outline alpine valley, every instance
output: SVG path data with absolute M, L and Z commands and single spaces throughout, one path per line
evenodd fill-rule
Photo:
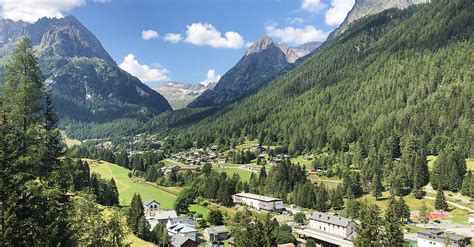
M 474 6 L 473 0 L 378 0 L 218 1 L 83 1 L 42 1 L 0 1 L 3 18 L 0 27 L 0 246 L 55 246 L 290 247 L 340 246 L 345 247 L 472 246 L 474 231 Z M 207 78 L 199 83 L 194 79 L 207 70 Z M 127 59 L 119 66 L 113 59 L 125 55 Z M 96 33 L 100 41 L 79 20 Z

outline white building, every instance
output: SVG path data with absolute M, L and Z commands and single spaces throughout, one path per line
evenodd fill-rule
M 144 208 L 145 217 L 148 222 L 152 230 L 158 223 L 162 224 L 166 224 L 169 220 L 173 220 L 177 218 L 178 218 L 177 214 L 175 210 L 160 210 L 160 205 L 157 201 L 153 200 L 148 200 L 150 201 L 145 202 L 143 206 Z
M 144 209 L 145 217 L 152 216 L 154 216 L 156 212 L 160 211 L 160 203 L 154 200 L 148 200 L 150 201 L 146 201 L 143 205 Z
M 238 193 L 240 194 L 233 195 L 233 202 L 236 204 L 240 204 L 249 206 L 254 208 L 258 210 L 277 211 L 281 211 L 283 208 L 283 200 L 281 199 L 264 196 L 248 193 Z
M 167 227 L 168 233 L 171 239 L 176 235 L 181 235 L 192 240 L 196 243 L 197 232 L 196 228 L 192 225 L 180 223 L 176 223 L 174 224 L 167 225 Z
M 440 230 L 434 229 L 428 229 L 417 232 L 417 247 L 442 247 L 446 246 L 455 247 L 460 247 L 471 246 L 471 238 L 465 237 L 464 236 L 451 233 L 446 233 Z M 446 243 L 449 241 L 449 244 Z
M 307 239 L 314 239 L 318 243 L 323 246 L 330 245 L 349 247 L 353 246 L 352 239 L 355 233 L 355 222 L 351 220 L 338 215 L 333 213 L 315 212 L 309 218 L 309 224 L 303 229 L 299 229 L 295 231 L 298 237 L 298 240 L 305 243 Z

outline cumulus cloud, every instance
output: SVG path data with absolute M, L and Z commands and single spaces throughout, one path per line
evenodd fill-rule
M 267 35 L 275 38 L 279 38 L 282 42 L 294 45 L 298 45 L 310 42 L 316 41 L 320 42 L 325 41 L 329 33 L 316 28 L 314 26 L 308 25 L 301 28 L 297 28 L 290 26 L 282 28 L 278 28 L 278 27 L 274 25 L 270 25 L 266 27 Z
M 326 8 L 326 4 L 324 3 L 320 0 L 303 0 L 301 3 L 301 9 L 310 13 L 316 13 Z
M 347 15 L 347 13 L 351 10 L 355 3 L 355 0 L 331 0 L 331 5 L 325 15 L 325 20 L 326 24 L 331 25 L 338 25 L 342 23 Z
M 167 33 L 166 35 L 165 33 L 164 39 L 165 41 L 173 43 L 177 43 L 183 40 L 183 38 L 181 34 L 175 33 Z
M 221 76 L 221 75 L 216 74 L 215 70 L 211 69 L 209 69 L 207 73 L 207 78 L 199 83 L 205 86 L 207 86 L 211 83 L 218 82 L 220 80 Z
M 168 77 L 169 72 L 167 69 L 159 67 L 151 67 L 144 64 L 140 64 L 133 54 L 128 54 L 123 61 L 119 66 L 122 69 L 126 71 L 132 75 L 137 77 L 143 82 L 152 82 L 165 81 L 170 80 L 169 75 Z
M 146 40 L 148 40 L 156 38 L 159 36 L 157 32 L 153 30 L 143 30 L 141 34 L 143 39 Z
M 212 25 L 207 23 L 194 23 L 187 26 L 186 35 L 185 41 L 192 44 L 202 46 L 210 46 L 216 48 L 230 48 L 237 49 L 242 47 L 245 43 L 243 37 L 239 33 L 230 31 L 225 33 L 224 36 Z
M 60 18 L 64 17 L 63 12 L 67 12 L 74 8 L 85 4 L 85 0 L 52 0 L 44 1 L 22 0 L 0 0 L 2 7 L 2 12 L 3 18 L 7 18 L 16 21 L 21 20 L 32 23 L 43 17 L 53 17 Z

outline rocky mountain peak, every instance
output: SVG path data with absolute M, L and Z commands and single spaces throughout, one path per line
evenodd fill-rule
M 265 35 L 265 36 L 262 37 L 254 42 L 253 43 L 248 49 L 246 55 L 247 56 L 251 54 L 260 52 L 266 49 L 270 46 L 273 45 L 273 46 L 277 46 L 277 45 L 270 37 Z

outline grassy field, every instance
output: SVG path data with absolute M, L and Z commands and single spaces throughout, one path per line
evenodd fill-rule
M 151 185 L 147 184 L 128 178 L 128 170 L 119 166 L 108 162 L 86 159 L 89 163 L 92 171 L 101 175 L 101 177 L 109 179 L 113 177 L 116 182 L 119 192 L 119 196 L 120 204 L 127 207 L 130 203 L 134 193 L 140 193 L 143 201 L 154 199 L 160 203 L 162 209 L 173 209 L 173 205 L 176 199 L 176 195 L 181 191 L 181 188 L 173 187 L 166 188 L 167 191 Z M 199 205 L 190 205 L 190 211 L 198 211 L 207 216 L 209 210 Z
M 62 137 L 67 147 L 69 148 L 75 145 L 80 145 L 81 143 L 81 141 L 76 139 L 72 139 L 67 136 L 67 135 L 64 131 L 60 131 Z
M 139 192 L 143 201 L 154 199 L 158 201 L 163 209 L 172 209 L 176 196 L 147 184 L 135 181 L 129 178 L 127 169 L 111 163 L 103 161 L 87 160 L 89 163 L 92 171 L 101 175 L 101 177 L 109 179 L 113 177 L 117 185 L 119 192 L 119 199 L 121 205 L 129 205 L 134 194 Z
M 421 206 L 423 201 L 424 201 L 426 205 L 431 211 L 435 211 L 434 205 L 435 201 L 433 200 L 425 199 L 419 200 L 415 198 L 412 194 L 404 197 L 404 199 L 411 211 L 418 211 Z M 468 220 L 468 211 L 460 209 L 453 206 L 449 205 L 450 213 L 449 211 L 450 216 L 447 220 L 457 223 L 466 224 Z M 370 203 L 374 203 L 380 207 L 383 213 L 386 210 L 389 196 L 389 192 L 384 192 L 382 197 L 376 201 L 374 197 L 369 194 L 364 196 L 359 199 L 362 201 L 366 201 Z
M 248 182 L 252 173 L 251 171 L 244 170 L 237 168 L 229 168 L 219 167 L 215 167 L 214 170 L 218 172 L 225 172 L 230 176 L 231 176 L 235 173 L 239 175 L 242 180 L 242 181 L 246 181 Z

